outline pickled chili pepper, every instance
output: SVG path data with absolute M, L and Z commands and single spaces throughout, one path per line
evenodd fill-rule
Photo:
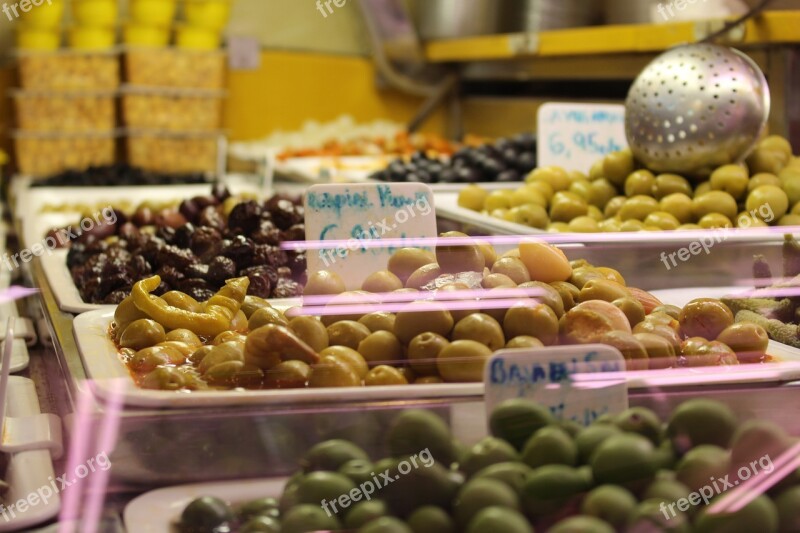
M 160 277 L 157 275 L 137 282 L 133 287 L 131 293 L 135 306 L 169 330 L 178 329 L 187 329 L 202 337 L 214 337 L 219 334 L 230 329 L 231 323 L 240 309 L 246 295 L 249 284 L 249 278 L 244 277 L 228 280 L 222 288 L 204 304 L 204 310 L 200 312 L 193 312 L 169 305 L 164 299 L 150 293 L 158 287 L 161 281 Z
M 783 257 L 783 276 L 786 278 L 791 278 L 800 275 L 800 244 L 791 234 L 786 234 L 782 249 Z
M 753 276 L 756 281 L 756 287 L 764 287 L 769 286 L 772 282 L 772 274 L 770 266 L 763 255 L 754 255 Z

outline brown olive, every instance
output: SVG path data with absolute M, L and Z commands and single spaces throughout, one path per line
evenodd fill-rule
M 524 263 L 519 259 L 511 257 L 505 257 L 497 260 L 490 271 L 494 274 L 504 274 L 514 281 L 518 285 L 530 281 L 530 275 Z
M 383 330 L 388 331 L 394 331 L 395 321 L 395 316 L 393 313 L 383 312 L 374 312 L 363 316 L 357 321 L 366 326 L 372 332 Z
M 417 335 L 424 332 L 430 332 L 448 336 L 454 324 L 453 316 L 446 308 L 436 303 L 425 301 L 416 301 L 407 306 L 405 310 L 397 313 L 395 323 L 394 333 L 402 343 L 407 344 Z
M 577 304 L 580 291 L 576 286 L 568 282 L 553 282 L 548 285 L 553 287 L 558 293 L 561 299 L 565 313 Z
M 511 288 L 518 286 L 511 278 L 504 274 L 490 274 L 484 277 L 481 283 L 481 287 L 488 289 L 500 287 Z
M 688 337 L 698 336 L 711 340 L 715 340 L 723 330 L 734 323 L 734 316 L 730 309 L 719 300 L 707 298 L 701 298 L 690 301 L 682 310 L 679 321 L 683 334 Z
M 544 345 L 540 340 L 534 337 L 529 336 L 525 335 L 521 335 L 513 338 L 506 343 L 505 348 L 509 349 L 524 348 L 534 348 L 543 347 Z
M 167 333 L 165 337 L 165 341 L 174 341 L 183 342 L 197 349 L 202 345 L 202 342 L 195 333 L 187 329 L 176 329 Z
M 304 342 L 314 350 L 318 352 L 329 346 L 329 336 L 326 328 L 318 318 L 310 316 L 297 316 L 289 321 L 289 328 Z
M 454 327 L 452 333 L 452 337 L 453 341 L 462 340 L 473 340 L 486 345 L 493 351 L 501 349 L 505 344 L 505 336 L 503 330 L 498 322 L 490 316 L 482 313 L 474 313 L 460 320 Z
M 281 311 L 270 306 L 269 308 L 261 308 L 255 311 L 251 316 L 248 322 L 248 327 L 251 332 L 258 328 L 267 324 L 272 324 L 282 326 L 288 326 L 289 322 Z
M 122 347 L 140 350 L 160 343 L 166 341 L 166 334 L 163 326 L 154 320 L 146 319 L 138 319 L 129 324 L 122 333 L 120 340 L 120 344 Z
M 423 375 L 436 375 L 438 371 L 436 364 L 436 359 L 438 355 L 450 342 L 444 336 L 429 332 L 425 332 L 414 337 L 408 345 L 407 356 L 412 369 L 417 373 Z
M 414 271 L 409 277 L 405 284 L 406 288 L 420 289 L 440 276 L 442 272 L 441 269 L 437 263 L 432 263 L 423 266 Z
M 592 300 L 600 300 L 610 302 L 622 298 L 630 298 L 630 293 L 626 288 L 617 282 L 603 278 L 601 279 L 591 279 L 586 282 L 581 289 L 579 295 L 579 302 L 584 302 Z
M 365 291 L 375 293 L 385 293 L 393 291 L 397 289 L 403 288 L 403 283 L 398 277 L 391 272 L 386 270 L 371 273 L 363 283 L 361 288 Z
M 400 385 L 407 385 L 408 381 L 401 371 L 394 367 L 385 365 L 381 365 L 371 369 L 364 379 L 365 386 L 377 386 Z
M 635 370 L 647 370 L 649 366 L 648 357 L 648 353 L 643 343 L 630 333 L 619 331 L 611 331 L 599 337 L 598 342 L 611 346 L 620 351 L 626 362 L 626 369 L 630 371 Z
M 547 305 L 555 312 L 559 319 L 565 312 L 563 301 L 558 291 L 550 284 L 537 281 L 531 281 L 519 285 L 519 288 L 526 289 L 534 289 L 535 293 L 528 296 Z
M 301 361 L 291 360 L 289 361 L 284 361 L 272 368 L 264 372 L 264 383 L 267 388 L 273 389 L 304 388 L 311 376 L 311 366 Z
M 339 294 L 345 291 L 346 287 L 341 277 L 337 274 L 330 271 L 322 270 L 311 273 L 309 276 L 303 292 L 307 295 L 334 295 Z
M 672 305 L 660 305 L 652 310 L 651 313 L 662 313 L 666 314 L 670 316 L 677 321 L 679 320 L 681 309 L 680 307 Z
M 365 339 L 370 335 L 369 329 L 362 324 L 351 320 L 345 320 L 334 323 L 327 327 L 329 342 L 330 346 L 345 346 L 354 349 L 358 349 L 359 343 Z
M 271 307 L 271 304 L 266 300 L 262 298 L 250 295 L 247 295 L 240 309 L 244 313 L 248 320 L 257 309 Z
M 482 272 L 485 265 L 485 261 L 482 251 L 473 243 L 461 243 L 453 245 L 449 245 L 445 244 L 448 238 L 469 239 L 466 234 L 459 232 L 447 232 L 440 234 L 436 248 L 436 261 L 440 266 L 443 273 L 476 272 Z
M 359 343 L 357 350 L 372 367 L 381 362 L 396 363 L 403 359 L 403 348 L 396 336 L 392 332 L 386 331 L 377 331 L 370 334 Z
M 447 382 L 479 382 L 483 381 L 484 368 L 492 352 L 486 345 L 471 340 L 459 340 L 451 343 L 440 352 L 437 358 L 437 367 L 442 378 Z
M 333 356 L 328 355 L 321 358 L 319 362 L 312 366 L 312 370 L 309 379 L 308 386 L 313 388 L 328 387 L 355 387 L 363 385 L 361 379 L 355 371 L 348 363 Z
M 137 351 L 131 359 L 128 366 L 135 372 L 140 373 L 148 373 L 163 365 L 179 365 L 184 363 L 186 358 L 183 354 L 173 347 L 165 346 L 152 346 Z
M 729 326 L 719 334 L 717 340 L 722 343 L 728 346 L 736 353 L 739 360 L 744 363 L 761 361 L 764 357 L 769 343 L 769 338 L 767 333 L 762 326 L 753 323 L 743 322 Z
M 644 306 L 636 299 L 632 297 L 624 297 L 612 301 L 612 304 L 619 308 L 625 315 L 627 317 L 631 327 L 634 327 L 645 319 L 645 313 Z
M 650 333 L 634 333 L 634 335 L 644 346 L 647 351 L 649 359 L 649 369 L 658 369 L 669 368 L 677 366 L 677 359 L 675 350 L 671 343 L 663 337 Z
M 333 357 L 346 363 L 355 371 L 359 378 L 363 378 L 369 370 L 368 364 L 364 357 L 357 351 L 344 346 L 330 346 L 322 351 L 320 354 L 321 357 Z
M 503 329 L 508 340 L 523 335 L 535 337 L 548 346 L 557 344 L 559 329 L 559 320 L 554 311 L 547 305 L 531 301 L 529 302 L 521 302 L 514 305 L 506 312 L 503 322 Z
M 167 302 L 171 306 L 184 310 L 196 313 L 203 311 L 203 305 L 192 297 L 184 293 L 177 291 L 168 291 L 160 297 Z
M 401 248 L 394 253 L 390 258 L 388 262 L 387 269 L 394 274 L 405 284 L 411 274 L 421 267 L 428 264 L 436 263 L 436 259 L 433 253 L 426 250 L 415 248 Z

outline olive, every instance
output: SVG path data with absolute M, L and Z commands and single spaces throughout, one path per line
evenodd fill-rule
M 275 389 L 298 388 L 304 388 L 309 380 L 311 373 L 311 368 L 307 363 L 296 360 L 284 361 L 264 372 L 264 383 L 267 388 Z
M 638 503 L 636 497 L 629 491 L 623 487 L 611 485 L 603 485 L 592 490 L 581 503 L 581 514 L 600 519 L 617 529 L 623 530 L 627 524 Z
M 244 346 L 245 361 L 263 369 L 269 369 L 286 360 L 299 360 L 312 365 L 319 360 L 318 354 L 309 346 L 301 340 L 288 328 L 271 324 L 267 324 L 249 333 Z
M 540 192 L 545 198 L 549 203 L 553 199 L 553 195 L 556 193 L 553 189 L 552 185 L 543 180 L 537 180 L 524 183 L 526 188 L 535 190 Z
M 498 190 L 490 192 L 485 201 L 482 209 L 490 212 L 501 209 L 507 209 L 511 207 L 510 200 L 513 190 Z M 552 190 L 550 194 L 552 195 Z
M 652 193 L 655 183 L 655 177 L 652 172 L 645 170 L 639 170 L 632 173 L 625 179 L 624 190 L 626 196 L 631 197 L 638 195 L 648 195 Z
M 710 229 L 729 228 L 733 227 L 732 220 L 725 216 L 719 213 L 710 213 L 704 216 L 697 222 L 699 227 L 705 229 Z
M 579 302 L 585 302 L 591 300 L 601 300 L 609 302 L 622 298 L 629 298 L 630 294 L 626 288 L 617 282 L 604 279 L 589 279 L 582 287 L 579 294 Z
M 309 276 L 303 292 L 307 295 L 334 295 L 339 294 L 345 291 L 346 287 L 341 277 L 334 272 L 323 270 L 312 272 Z
M 402 412 L 392 420 L 387 433 L 387 442 L 391 457 L 402 457 L 416 454 L 427 448 L 437 463 L 450 465 L 455 458 L 455 450 L 450 429 L 440 416 L 431 411 L 419 409 L 409 409 Z M 376 472 L 380 471 L 376 463 Z
M 635 338 L 640 341 L 647 351 L 649 362 L 649 368 L 656 369 L 676 367 L 677 363 L 676 351 L 672 344 L 664 338 L 658 335 L 651 333 L 634 333 Z
M 547 305 L 531 301 L 515 303 L 506 313 L 503 322 L 503 330 L 507 339 L 523 335 L 535 337 L 547 346 L 555 344 L 558 340 L 559 320 L 554 311 Z
M 734 323 L 733 313 L 725 304 L 718 300 L 706 298 L 691 300 L 682 310 L 679 321 L 683 334 L 688 337 L 701 337 L 711 340 L 715 340 L 723 330 Z
M 407 522 L 413 533 L 455 533 L 456 529 L 453 520 L 447 512 L 437 506 L 427 505 L 418 508 L 408 517 Z
M 692 211 L 693 203 L 692 199 L 688 194 L 680 193 L 673 193 L 661 198 L 659 205 L 659 212 L 664 212 L 670 214 L 681 224 L 685 224 L 694 220 L 693 209 Z
M 451 313 L 443 307 L 432 302 L 421 301 L 411 303 L 405 310 L 397 313 L 395 321 L 394 333 L 402 343 L 407 344 L 416 336 L 424 332 L 431 332 L 445 336 L 449 335 L 454 323 Z
M 619 308 L 625 315 L 627 317 L 631 327 L 634 327 L 645 319 L 645 313 L 644 306 L 636 298 L 630 297 L 624 297 L 612 301 L 612 304 Z
M 258 515 L 260 516 L 255 516 L 243 524 L 239 530 L 239 533 L 280 533 L 281 529 L 280 522 L 275 517 L 264 515 Z
M 587 282 L 594 279 L 607 279 L 603 273 L 595 267 L 585 266 L 581 266 L 574 269 L 572 275 L 569 280 L 569 283 L 578 289 L 578 294 L 575 298 L 575 302 L 578 302 L 580 296 L 580 292 Z
M 621 209 L 628 199 L 626 196 L 615 196 L 609 200 L 605 206 L 603 211 L 606 218 L 610 219 L 618 216 Z
M 531 280 L 548 283 L 568 280 L 572 274 L 572 269 L 563 251 L 556 247 L 544 242 L 532 240 L 523 240 L 519 246 L 520 258 L 528 270 Z
M 486 289 L 499 288 L 513 288 L 517 286 L 515 282 L 505 274 L 490 274 L 485 276 L 481 282 L 481 286 Z
M 191 501 L 182 511 L 180 521 L 181 527 L 189 531 L 208 531 L 217 530 L 235 519 L 234 513 L 224 501 L 218 498 L 206 496 Z
M 351 461 L 369 461 L 369 458 L 365 451 L 355 444 L 347 440 L 339 439 L 331 439 L 314 445 L 308 450 L 301 461 L 301 464 L 304 472 L 313 472 L 317 471 L 332 472 L 341 471 L 339 470 Z M 333 480 L 342 480 L 338 476 L 334 476 Z M 328 479 L 326 475 L 322 479 Z
M 313 531 L 337 531 L 341 529 L 341 525 L 336 515 L 329 515 L 321 508 L 320 503 L 325 498 L 320 498 L 314 504 L 306 503 L 292 507 L 281 519 L 281 533 L 303 533 Z M 339 494 L 348 494 L 349 488 L 335 495 L 332 495 L 330 501 L 335 501 Z
M 435 255 L 428 251 L 416 248 L 401 248 L 392 255 L 388 262 L 387 269 L 394 274 L 405 284 L 411 274 L 421 267 L 428 264 L 436 263 Z
M 484 257 L 484 264 L 485 268 L 491 268 L 497 259 L 497 253 L 494 247 L 488 242 L 481 240 L 476 239 L 475 242 Z
M 559 291 L 549 284 L 537 281 L 531 281 L 519 285 L 519 288 L 530 290 L 530 293 L 526 295 L 547 305 L 555 312 L 556 316 L 560 318 L 564 312 L 564 304 Z
M 203 305 L 192 297 L 184 293 L 177 291 L 169 291 L 162 295 L 161 298 L 173 307 L 195 313 L 203 311 Z
M 462 188 L 459 192 L 457 200 L 457 205 L 474 211 L 479 211 L 483 210 L 485 202 L 490 192 L 479 186 L 474 184 L 469 184 Z
M 442 273 L 440 266 L 436 263 L 430 263 L 419 268 L 412 273 L 406 282 L 405 288 L 420 289 L 437 279 Z
M 491 434 L 496 437 L 504 439 L 518 450 L 522 450 L 529 437 L 545 426 L 554 423 L 553 415 L 545 406 L 523 399 L 512 399 L 501 402 L 490 414 L 489 425 Z
M 710 444 L 725 448 L 729 445 L 737 426 L 737 419 L 729 407 L 722 403 L 714 400 L 699 398 L 689 400 L 679 405 L 673 412 L 667 425 L 667 434 L 672 441 L 677 452 L 681 455 L 693 447 L 705 444 Z
M 484 368 L 493 351 L 485 345 L 472 340 L 456 340 L 443 348 L 439 353 L 437 359 L 437 366 L 439 373 L 446 382 L 479 382 L 483 381 Z
M 403 359 L 403 348 L 396 336 L 391 332 L 382 330 L 371 333 L 358 343 L 357 350 L 370 365 L 374 365 L 380 362 L 387 362 L 396 363 Z
M 313 349 L 318 352 L 329 346 L 329 338 L 327 329 L 318 318 L 309 316 L 297 316 L 289 321 L 288 326 L 297 336 L 301 340 Z
M 769 341 L 768 335 L 762 326 L 756 324 L 744 322 L 730 325 L 721 332 L 717 338 L 718 341 L 727 345 L 735 352 L 740 361 L 747 362 L 751 360 L 756 361 L 761 360 L 766 352 Z
M 580 291 L 576 286 L 568 282 L 553 282 L 548 285 L 553 287 L 559 294 L 563 306 L 563 310 L 567 311 L 573 307 L 577 302 Z
M 659 210 L 659 205 L 657 200 L 650 196 L 641 195 L 637 195 L 626 200 L 620 209 L 618 214 L 622 221 L 635 220 L 642 221 L 650 214 Z
M 692 208 L 693 216 L 698 221 L 706 215 L 713 213 L 721 214 L 730 220 L 735 218 L 738 212 L 738 207 L 735 198 L 726 192 L 716 190 L 712 190 L 694 198 Z
M 554 426 L 549 426 L 539 430 L 526 442 L 521 454 L 521 461 L 533 469 L 550 464 L 560 464 L 574 466 L 577 462 L 577 448 L 572 438 L 561 428 Z
M 222 343 L 234 341 L 242 344 L 246 341 L 246 336 L 234 331 L 228 330 L 230 331 L 225 331 L 216 336 L 210 343 L 215 346 Z
M 474 244 L 466 244 L 448 245 L 444 244 L 448 238 L 469 239 L 466 234 L 459 232 L 448 232 L 440 234 L 436 250 L 436 261 L 444 273 L 474 272 L 482 272 L 485 264 L 483 255 L 479 248 Z
M 198 366 L 198 370 L 201 374 L 205 374 L 213 367 L 219 364 L 231 361 L 235 361 L 244 363 L 245 359 L 244 350 L 244 344 L 236 342 L 228 342 L 214 346 L 202 360 Z
M 255 311 L 251 316 L 248 322 L 248 329 L 252 331 L 267 324 L 272 324 L 280 326 L 288 326 L 289 322 L 281 311 L 271 307 L 266 308 L 261 308 Z
M 748 189 L 750 179 L 747 168 L 742 165 L 731 164 L 722 166 L 716 169 L 711 175 L 709 181 L 713 190 L 720 190 L 728 193 L 737 200 L 742 200 Z
M 195 333 L 187 329 L 176 329 L 167 333 L 165 336 L 165 341 L 173 341 L 182 342 L 196 349 L 202 346 L 202 342 Z
M 360 343 L 370 335 L 370 330 L 361 323 L 350 320 L 342 320 L 334 323 L 327 327 L 327 332 L 330 346 L 345 346 L 354 349 L 358 349 Z
M 146 319 L 139 319 L 130 323 L 123 331 L 120 340 L 120 345 L 125 348 L 130 348 L 136 350 L 140 350 L 160 343 L 166 341 L 166 335 L 163 326 L 154 320 Z
M 658 211 L 651 213 L 645 218 L 644 223 L 645 225 L 657 227 L 662 230 L 676 230 L 680 225 L 680 221 L 673 215 L 664 211 Z
M 513 338 L 506 343 L 505 348 L 508 349 L 531 348 L 537 348 L 545 346 L 539 339 L 530 336 L 522 335 Z
M 187 383 L 186 374 L 177 368 L 166 366 L 160 366 L 147 374 L 141 381 L 141 386 L 146 389 L 159 390 L 167 390 L 174 391 L 183 389 Z
M 491 271 L 494 274 L 501 274 L 507 276 L 517 285 L 530 281 L 530 276 L 528 271 L 521 259 L 510 257 L 505 257 L 497 260 L 494 264 Z
M 363 528 L 359 529 L 359 533 L 414 533 L 404 522 L 397 518 L 389 516 L 385 516 L 367 523 Z
M 395 319 L 395 315 L 387 312 L 374 312 L 363 316 L 357 321 L 367 327 L 372 332 L 383 330 L 388 331 L 394 331 Z
M 622 186 L 627 178 L 634 170 L 634 161 L 632 153 L 628 150 L 609 153 L 603 160 L 602 167 L 603 177 L 607 178 L 610 182 L 618 186 Z
M 363 281 L 361 288 L 365 291 L 375 293 L 384 293 L 393 291 L 397 289 L 403 288 L 403 284 L 399 278 L 389 271 L 383 270 L 371 274 Z
M 766 222 L 779 219 L 787 213 L 789 206 L 789 201 L 788 196 L 784 190 L 779 187 L 771 185 L 763 185 L 754 189 L 748 196 L 746 202 L 746 209 L 755 216 Z M 766 208 L 766 213 L 762 212 Z
M 722 531 L 734 533 L 742 533 L 754 531 L 778 531 L 779 522 L 778 512 L 772 500 L 767 495 L 759 495 L 743 506 L 736 508 L 738 510 L 712 514 L 707 512 L 707 508 L 701 509 L 692 531 L 699 533 L 712 533 Z
M 322 387 L 352 387 L 361 386 L 361 379 L 350 365 L 342 360 L 330 355 L 321 357 L 320 362 L 313 366 L 308 386 L 313 388 Z
M 469 481 L 461 488 L 456 499 L 453 510 L 457 522 L 463 529 L 467 526 L 475 515 L 485 508 L 497 506 L 506 509 L 517 510 L 519 506 L 519 497 L 509 486 L 500 481 L 487 478 L 478 478 Z
M 512 208 L 530 204 L 537 205 L 543 208 L 547 206 L 548 202 L 547 198 L 536 188 L 528 186 L 523 186 L 512 192 L 509 198 L 509 206 Z
M 386 365 L 380 365 L 371 369 L 364 379 L 364 385 L 369 386 L 400 385 L 407 385 L 408 383 L 405 377 L 397 368 Z
M 355 350 L 344 346 L 331 346 L 320 352 L 320 357 L 332 357 L 345 363 L 350 366 L 359 378 L 363 379 L 369 370 L 368 362 L 363 355 Z
M 618 193 L 616 188 L 607 180 L 604 177 L 591 182 L 587 199 L 590 205 L 602 209 L 609 203 L 612 198 L 616 197 Z
M 588 203 L 584 198 L 571 192 L 562 191 L 556 193 L 553 198 L 550 206 L 549 217 L 553 222 L 568 222 L 576 217 L 588 215 Z
M 386 503 L 380 500 L 373 500 L 359 502 L 350 509 L 345 518 L 344 526 L 350 530 L 358 530 L 366 524 L 385 516 L 389 515 L 390 511 Z M 368 477 L 362 481 L 354 481 L 359 485 L 371 479 Z
M 627 370 L 644 370 L 649 369 L 648 352 L 644 344 L 636 337 L 631 333 L 619 331 L 611 331 L 599 337 L 598 342 L 611 346 L 620 351 L 626 362 L 626 366 Z
M 587 215 L 594 220 L 599 223 L 604 221 L 605 217 L 602 211 L 594 205 L 590 205 L 588 208 Z
M 262 298 L 255 296 L 251 295 L 247 295 L 244 300 L 242 304 L 240 309 L 244 312 L 245 316 L 249 319 L 256 310 L 262 308 L 271 307 L 271 304 L 266 300 Z
M 651 441 L 640 435 L 633 433 L 623 433 L 608 437 L 597 447 L 590 460 L 591 469 L 595 482 L 601 484 L 608 483 L 626 486 L 650 481 L 657 470 L 656 451 Z
M 591 487 L 591 472 L 586 469 L 579 469 L 561 464 L 551 464 L 534 469 L 527 477 L 522 489 L 523 504 L 527 515 L 535 517 L 555 513 L 564 507 L 572 499 L 588 491 Z M 593 532 L 597 529 L 589 529 Z
M 436 361 L 440 352 L 449 345 L 449 341 L 441 335 L 429 332 L 424 332 L 414 337 L 409 344 L 407 353 L 408 359 L 413 370 L 417 373 L 426 376 L 435 376 L 438 372 Z
M 595 233 L 601 231 L 598 222 L 593 218 L 587 215 L 588 216 L 580 216 L 573 219 L 568 223 L 568 231 L 575 233 Z
M 132 297 L 129 296 L 122 301 L 117 307 L 114 314 L 114 321 L 118 338 L 126 328 L 133 322 L 140 319 L 144 319 L 149 318 L 147 314 L 139 310 L 135 305 Z
M 473 313 L 460 320 L 455 326 L 452 333 L 452 340 L 473 340 L 486 345 L 493 351 L 500 349 L 505 345 L 505 339 L 503 330 L 498 322 L 489 315 L 481 313 Z
M 651 315 L 658 313 L 661 314 L 665 314 L 669 316 L 676 321 L 680 319 L 681 308 L 673 305 L 660 305 L 651 310 Z
M 526 183 L 531 184 L 540 181 L 547 183 L 551 187 L 554 192 L 562 191 L 568 189 L 570 182 L 568 173 L 562 168 L 553 166 L 543 167 L 534 169 L 525 179 Z

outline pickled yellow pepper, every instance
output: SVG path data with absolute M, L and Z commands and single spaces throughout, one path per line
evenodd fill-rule
M 136 307 L 168 330 L 179 329 L 187 329 L 202 337 L 214 337 L 219 334 L 230 329 L 232 321 L 240 309 L 246 295 L 249 284 L 249 280 L 246 276 L 226 281 L 226 285 L 206 302 L 203 312 L 194 312 L 181 309 L 170 305 L 162 298 L 151 294 L 159 285 L 162 279 L 157 275 L 137 282 L 133 287 L 131 294 Z

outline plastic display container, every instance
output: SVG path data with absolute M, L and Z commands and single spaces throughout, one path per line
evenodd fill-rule
M 118 52 L 114 50 L 108 51 L 75 51 L 64 50 L 53 52 L 18 52 L 18 60 L 21 88 L 28 90 L 78 91 L 82 90 L 97 91 L 114 90 L 118 88 L 120 83 L 120 72 Z
M 122 95 L 122 105 L 123 119 L 126 126 L 135 129 L 162 130 L 174 132 L 212 132 L 221 128 L 221 100 L 225 93 L 219 91 L 124 87 Z
M 13 91 L 12 96 L 15 106 L 17 125 L 19 129 L 30 132 L 113 132 L 116 125 L 115 92 L 60 93 L 56 92 L 26 91 Z
M 201 133 L 192 134 L 161 131 L 142 131 L 132 130 L 127 133 L 126 142 L 127 160 L 130 165 L 151 171 L 167 173 L 216 173 L 218 160 L 218 146 L 219 132 Z
M 219 50 L 207 51 L 184 50 L 173 48 L 160 49 L 156 48 L 132 47 L 125 50 L 125 67 L 126 81 L 133 86 L 209 89 L 221 90 L 224 86 L 226 52 Z
M 20 173 L 34 177 L 44 177 L 67 170 L 82 170 L 92 166 L 114 164 L 116 154 L 116 134 L 112 132 L 97 132 L 81 134 L 69 133 L 35 133 L 18 131 L 13 134 L 17 161 Z

